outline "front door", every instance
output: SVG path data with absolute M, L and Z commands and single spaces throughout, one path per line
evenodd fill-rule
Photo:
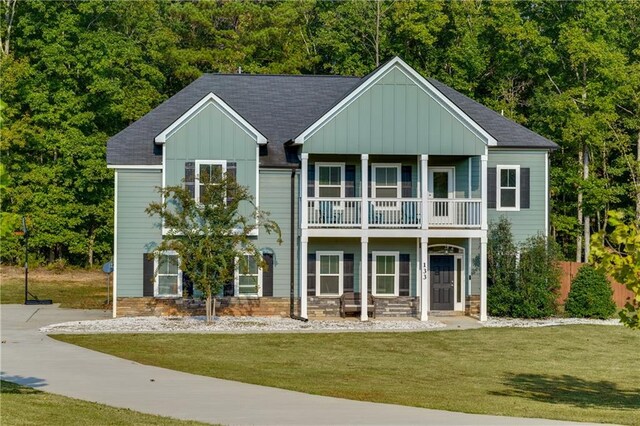
M 430 255 L 431 287 L 431 310 L 454 310 L 454 256 L 450 255 Z

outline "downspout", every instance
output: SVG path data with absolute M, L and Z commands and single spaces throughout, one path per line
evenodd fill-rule
M 290 318 L 306 322 L 309 320 L 295 314 L 295 266 L 295 245 L 296 235 L 295 212 L 295 178 L 296 170 L 300 167 L 291 167 L 290 194 L 290 228 L 291 232 L 290 239 Z M 304 277 L 300 278 L 304 280 Z

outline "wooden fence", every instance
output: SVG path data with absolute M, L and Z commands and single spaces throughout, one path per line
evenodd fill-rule
M 579 269 L 583 264 L 579 262 L 565 262 L 559 262 L 561 270 L 561 284 L 560 293 L 557 302 L 560 304 L 564 304 L 570 290 L 572 280 L 576 276 Z M 613 300 L 619 308 L 623 308 L 628 298 L 633 298 L 634 294 L 623 285 L 609 278 L 610 283 L 613 290 Z

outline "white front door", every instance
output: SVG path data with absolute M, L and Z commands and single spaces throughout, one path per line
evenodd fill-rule
M 454 193 L 455 189 L 454 182 L 454 173 L 455 169 L 452 167 L 435 167 L 429 169 L 429 194 L 431 207 L 430 212 L 430 223 L 433 225 L 453 225 L 453 217 L 454 207 L 449 200 L 454 198 Z

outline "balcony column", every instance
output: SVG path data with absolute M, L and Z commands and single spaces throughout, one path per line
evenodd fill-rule
M 368 319 L 368 250 L 368 242 L 369 238 L 364 235 L 361 239 L 361 266 L 360 283 L 361 305 L 361 321 L 367 321 Z
M 368 229 L 369 222 L 368 205 L 368 193 L 369 171 L 368 164 L 369 154 L 361 154 L 361 218 L 361 225 L 362 229 Z
M 420 321 L 428 321 L 429 297 L 429 293 L 430 289 L 429 282 L 430 275 L 428 253 L 428 237 L 424 236 L 420 238 L 420 266 L 421 264 L 420 273 Z
M 481 261 L 481 270 L 480 309 L 480 321 L 485 322 L 487 319 L 487 238 L 486 234 L 481 237 L 480 257 Z
M 301 153 L 301 189 L 300 187 L 301 202 L 300 215 L 301 229 L 308 229 L 308 210 L 309 212 L 308 203 L 308 189 L 308 153 Z
M 308 318 L 307 305 L 307 282 L 308 270 L 307 266 L 308 262 L 308 238 L 305 232 L 303 230 L 303 235 L 301 236 L 300 253 L 300 316 L 304 318 Z
M 488 176 L 488 155 L 486 154 L 481 156 L 481 229 L 485 231 L 488 229 L 488 217 L 487 210 L 488 206 L 487 202 L 488 190 Z
M 421 215 L 422 219 L 421 224 L 421 229 L 425 230 L 428 229 L 428 172 L 428 155 L 420 155 L 420 193 L 419 195 L 421 199 Z

